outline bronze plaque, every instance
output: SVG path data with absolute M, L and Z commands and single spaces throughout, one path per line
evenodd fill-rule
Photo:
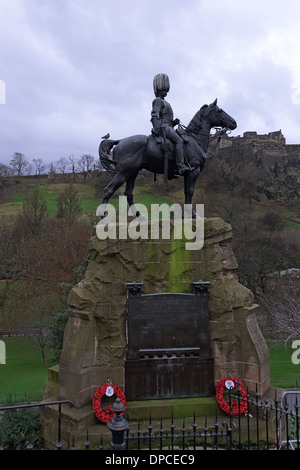
M 158 399 L 167 398 L 179 398 L 201 396 L 211 396 L 214 394 L 213 373 L 213 358 L 187 357 L 185 358 L 174 358 L 164 359 L 160 358 L 132 361 L 126 361 L 125 372 L 125 392 L 128 400 Z
M 129 293 L 128 304 L 128 321 L 127 325 L 128 345 L 125 366 L 125 391 L 128 400 L 201 396 L 208 396 L 213 394 L 213 360 L 210 347 L 209 318 L 206 291 L 200 295 L 167 293 L 163 294 L 140 295 L 135 291 L 134 296 Z

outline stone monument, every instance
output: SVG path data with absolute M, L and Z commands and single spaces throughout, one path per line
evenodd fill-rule
M 232 375 L 248 387 L 250 393 L 257 389 L 262 395 L 270 387 L 268 350 L 257 323 L 252 293 L 238 282 L 236 273 L 237 263 L 231 248 L 232 229 L 220 218 L 201 219 L 191 207 L 196 181 L 205 164 L 211 128 L 219 126 L 222 132 L 236 128 L 236 121 L 217 105 L 217 101 L 201 107 L 186 128 L 174 117 L 171 105 L 164 100 L 170 87 L 167 74 L 157 74 L 153 81 L 155 98 L 152 104 L 151 119 L 153 127 L 151 136 L 134 136 L 119 140 L 110 140 L 108 134 L 99 147 L 100 160 L 104 168 L 115 175 L 105 190 L 98 214 L 103 222 L 109 200 L 121 185 L 126 184 L 125 193 L 131 211 L 139 223 L 140 214 L 134 205 L 133 192 L 136 177 L 142 168 L 164 176 L 165 180 L 182 176 L 184 180 L 185 206 L 189 207 L 194 226 L 201 220 L 204 236 L 203 245 L 197 249 L 186 250 L 186 240 L 175 235 L 178 225 L 171 223 L 169 238 L 164 236 L 159 228 L 157 237 L 152 237 L 152 222 L 144 222 L 144 236 L 133 238 L 120 236 L 102 238 L 98 236 L 97 227 L 89 243 L 88 266 L 84 279 L 72 289 L 68 300 L 69 314 L 59 366 L 49 369 L 49 377 L 45 387 L 44 401 L 70 400 L 74 406 L 64 410 L 62 417 L 62 432 L 65 447 L 84 440 L 86 429 L 100 436 L 106 427 L 97 423 L 92 406 L 92 401 L 97 389 L 107 383 L 112 383 L 127 395 L 127 408 L 133 417 L 138 403 L 143 402 L 148 415 L 151 407 L 164 400 L 159 412 L 172 407 L 171 400 L 214 396 L 216 383 L 225 376 Z M 57 411 L 51 404 L 41 409 L 41 420 L 47 448 L 55 447 Z M 119 220 L 117 229 L 127 233 L 128 226 Z M 179 406 L 184 410 L 184 401 Z
M 109 380 L 129 394 L 133 407 L 137 400 L 158 399 L 162 396 L 153 380 L 161 375 L 160 390 L 170 398 L 180 396 L 214 396 L 214 387 L 221 378 L 230 375 L 241 380 L 251 393 L 258 387 L 259 393 L 264 394 L 270 387 L 268 350 L 257 323 L 252 293 L 238 282 L 236 273 L 237 263 L 231 248 L 232 231 L 230 226 L 220 218 L 204 219 L 204 247 L 200 250 L 189 251 L 185 249 L 185 240 L 174 239 L 172 232 L 170 239 L 132 239 L 100 240 L 95 233 L 89 241 L 88 267 L 85 278 L 73 288 L 69 296 L 69 315 L 59 367 L 49 369 L 49 377 L 45 387 L 44 400 L 72 400 L 74 407 L 63 412 L 62 423 L 65 442 L 69 445 L 79 436 L 84 439 L 87 427 L 98 426 L 98 433 L 105 426 L 97 424 L 92 407 L 92 400 L 97 388 Z M 42 421 L 48 446 L 53 446 L 56 441 L 57 408 L 49 406 L 42 409 Z M 170 370 L 170 383 L 179 384 L 175 389 L 162 382 Z M 149 312 L 153 319 L 153 331 L 148 316 Z M 141 380 L 137 381 L 137 366 Z M 132 405 L 128 400 L 128 411 Z

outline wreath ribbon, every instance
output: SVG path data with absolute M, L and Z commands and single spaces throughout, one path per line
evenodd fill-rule
M 218 403 L 220 407 L 225 413 L 237 416 L 246 412 L 248 407 L 247 401 L 247 390 L 240 380 L 238 380 L 232 377 L 225 377 L 218 382 L 216 389 L 216 398 Z M 241 397 L 239 400 L 232 400 L 228 404 L 224 399 L 223 393 L 226 386 L 226 382 L 228 382 L 230 381 L 234 384 L 234 388 L 239 388 Z
M 98 420 L 105 424 L 109 422 L 116 414 L 112 410 L 112 405 L 108 406 L 104 411 L 101 406 L 101 401 L 103 397 L 106 393 L 108 387 L 113 388 L 114 394 L 119 398 L 121 402 L 125 407 L 124 411 L 121 414 L 123 415 L 126 410 L 126 398 L 124 394 L 120 388 L 110 383 L 107 383 L 98 388 L 95 393 L 93 399 L 93 409 L 94 413 Z

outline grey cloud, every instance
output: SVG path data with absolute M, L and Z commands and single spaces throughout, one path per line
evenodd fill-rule
M 171 82 L 169 97 L 176 115 L 186 124 L 201 105 L 218 97 L 221 106 L 238 120 L 238 127 L 235 133 L 240 134 L 247 130 L 270 131 L 281 128 L 288 141 L 296 143 L 300 140 L 297 124 L 284 129 L 280 122 L 287 123 L 297 119 L 298 108 L 292 101 L 292 71 L 285 62 L 279 66 L 272 56 L 273 50 L 268 48 L 270 35 L 284 30 L 289 34 L 289 20 L 293 23 L 300 9 L 292 0 L 286 0 L 283 5 L 275 0 L 270 11 L 266 2 L 253 1 L 249 3 L 230 0 L 210 2 L 202 0 L 179 1 L 117 0 L 62 0 L 55 2 L 48 0 L 13 0 L 6 2 L 0 0 L 0 16 L 6 20 L 0 31 L 0 64 L 0 79 L 6 82 L 7 97 L 5 105 L 0 104 L 0 126 L 1 132 L 0 161 L 7 164 L 15 151 L 24 153 L 29 159 L 40 158 L 48 162 L 72 154 L 79 156 L 84 152 L 96 155 L 100 137 L 107 132 L 117 138 L 138 133 L 151 133 L 150 110 L 153 97 L 152 80 L 155 73 L 168 72 Z M 257 123 L 262 129 L 248 129 L 257 115 Z

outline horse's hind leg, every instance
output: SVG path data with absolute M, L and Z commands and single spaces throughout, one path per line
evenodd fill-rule
M 138 174 L 137 170 L 134 174 L 129 177 L 126 181 L 126 186 L 124 194 L 127 198 L 127 201 L 133 215 L 138 217 L 140 215 L 139 211 L 136 210 L 134 203 L 133 192 L 135 184 L 135 181 Z
M 118 188 L 123 185 L 126 180 L 126 176 L 125 175 L 121 173 L 117 173 L 113 179 L 107 186 L 104 190 L 104 192 L 101 205 L 98 207 L 97 211 L 97 215 L 101 217 L 105 217 L 106 211 L 106 207 L 109 200 Z

